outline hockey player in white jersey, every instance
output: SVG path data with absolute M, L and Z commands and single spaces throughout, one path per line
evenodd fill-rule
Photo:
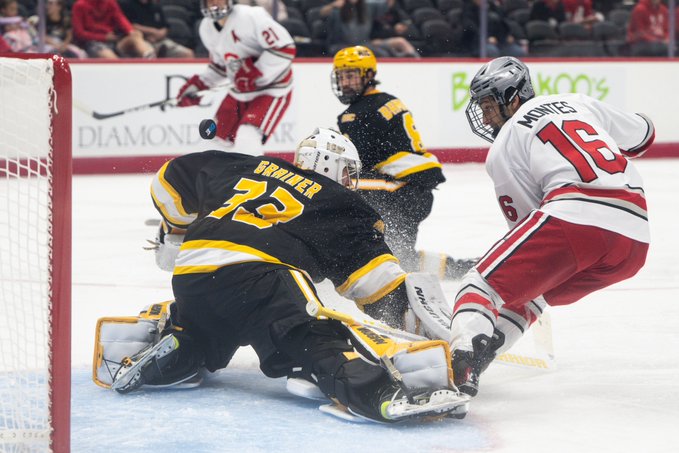
M 296 50 L 293 39 L 284 27 L 275 21 L 263 8 L 237 4 L 233 5 L 233 0 L 201 0 L 201 11 L 204 17 L 199 28 L 200 38 L 210 54 L 210 62 L 206 71 L 191 77 L 178 92 L 178 106 L 183 107 L 198 105 L 201 98 L 195 93 L 223 84 L 227 79 L 230 83 L 227 95 L 216 112 L 217 136 L 228 150 L 257 155 L 262 153 L 262 146 L 272 135 L 289 105 L 292 91 L 292 71 L 291 66 Z
M 595 291 L 635 275 L 644 264 L 650 240 L 645 196 L 641 177 L 628 159 L 642 155 L 654 140 L 654 127 L 650 119 L 641 114 L 627 113 L 582 94 L 566 94 L 535 97 L 528 70 L 524 63 L 512 57 L 501 57 L 483 65 L 470 84 L 471 99 L 466 112 L 472 131 L 492 143 L 485 166 L 494 183 L 497 199 L 511 230 L 487 252 L 462 280 L 455 302 L 451 331 L 455 383 L 463 391 L 473 396 L 478 392 L 478 376 L 497 354 L 509 349 L 541 314 L 546 305 L 554 306 L 570 304 Z

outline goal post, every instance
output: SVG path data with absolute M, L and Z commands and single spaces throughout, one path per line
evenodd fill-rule
M 8 54 L 0 57 L 0 452 L 44 451 L 65 452 L 70 451 L 71 315 L 71 75 L 69 65 L 59 56 L 32 54 Z

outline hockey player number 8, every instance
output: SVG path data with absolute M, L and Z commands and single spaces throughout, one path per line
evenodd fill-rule
M 562 123 L 562 128 L 557 127 L 552 121 L 536 134 L 544 144 L 549 143 L 565 158 L 574 166 L 583 182 L 591 182 L 597 179 L 597 174 L 584 154 L 589 155 L 596 167 L 610 174 L 623 173 L 627 165 L 627 161 L 622 155 L 612 152 L 604 141 L 596 139 L 587 141 L 580 135 L 580 131 L 590 136 L 598 135 L 597 131 L 590 125 L 578 120 L 567 120 Z
M 301 215 L 305 206 L 285 189 L 278 187 L 266 198 L 272 198 L 278 202 L 282 208 L 271 202 L 263 202 L 251 212 L 242 206 L 242 204 L 259 198 L 266 194 L 268 185 L 266 181 L 257 181 L 242 177 L 234 187 L 235 190 L 244 192 L 235 195 L 225 202 L 222 207 L 210 213 L 209 217 L 220 219 L 233 212 L 232 220 L 244 223 L 262 229 L 268 228 L 275 224 L 287 222 Z

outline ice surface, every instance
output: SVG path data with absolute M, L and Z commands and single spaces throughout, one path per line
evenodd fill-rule
M 259 372 L 257 358 L 249 348 L 241 349 L 227 369 L 210 377 L 202 388 L 182 391 L 148 391 L 122 396 L 96 386 L 90 379 L 94 328 L 97 317 L 134 315 L 147 304 L 172 298 L 169 274 L 156 269 L 152 254 L 141 248 L 156 232 L 143 221 L 157 217 L 148 196 L 149 176 L 76 176 L 74 182 L 72 451 L 77 452 L 272 452 L 276 451 L 373 452 L 679 452 L 674 438 L 679 419 L 679 238 L 678 233 L 679 160 L 646 160 L 636 162 L 645 180 L 651 221 L 652 243 L 646 267 L 635 278 L 589 296 L 574 305 L 551 310 L 557 369 L 549 373 L 493 363 L 482 378 L 480 395 L 473 400 L 467 419 L 391 426 L 345 422 L 317 411 L 318 403 L 287 394 L 284 379 L 268 379 Z M 480 164 L 445 166 L 447 181 L 437 193 L 433 212 L 422 227 L 418 241 L 422 249 L 443 251 L 458 257 L 479 256 L 501 236 L 507 227 L 496 204 L 491 182 Z M 446 296 L 453 298 L 457 283 L 444 282 Z

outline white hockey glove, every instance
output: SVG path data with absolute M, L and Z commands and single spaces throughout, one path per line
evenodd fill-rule
M 167 226 L 165 222 L 161 221 L 156 237 L 154 241 L 146 240 L 151 245 L 143 248 L 147 250 L 153 250 L 155 254 L 156 265 L 161 269 L 169 272 L 173 272 L 177 255 L 180 247 L 184 239 L 184 234 Z

